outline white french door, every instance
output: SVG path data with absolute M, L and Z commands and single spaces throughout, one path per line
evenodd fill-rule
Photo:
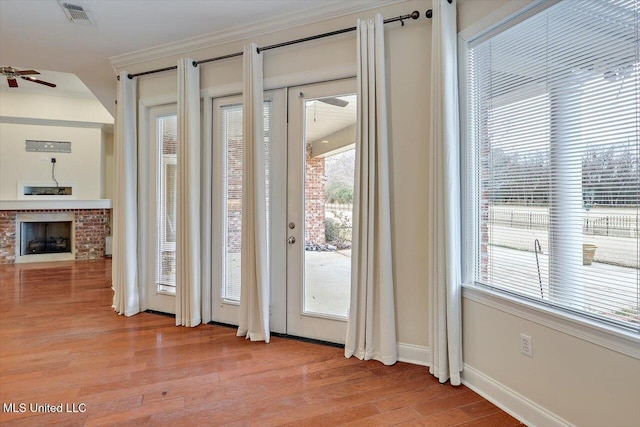
M 213 162 L 212 187 L 213 193 L 212 214 L 213 218 L 212 233 L 212 276 L 213 280 L 212 305 L 212 320 L 237 326 L 239 317 L 241 268 L 242 162 L 244 144 L 243 131 L 243 112 L 242 95 L 219 98 L 213 100 Z M 286 202 L 286 170 L 282 165 L 286 165 L 286 98 L 284 90 L 266 91 L 264 111 L 267 197 L 268 243 L 271 286 L 270 326 L 272 331 L 286 333 L 285 316 L 285 234 L 284 213 Z
M 289 88 L 288 99 L 289 116 L 287 154 L 288 161 L 287 176 L 287 334 L 344 344 L 350 297 L 351 269 L 351 236 L 355 154 L 356 102 L 356 80 L 351 79 Z
M 175 313 L 175 246 L 176 214 L 177 144 L 177 116 L 175 104 L 151 108 L 149 119 L 149 145 L 142 150 L 143 158 L 149 162 L 145 165 L 148 175 L 150 184 L 140 191 L 143 195 L 146 191 L 147 206 L 146 207 L 148 220 L 146 224 L 147 246 L 147 265 L 152 266 L 152 270 L 145 273 L 146 281 L 147 308 L 166 313 Z
M 344 344 L 350 296 L 351 264 L 350 252 L 351 236 L 351 220 L 355 158 L 356 80 L 351 79 L 265 92 L 265 134 L 269 263 L 271 284 L 270 331 Z M 242 164 L 243 136 L 242 95 L 213 99 L 212 228 L 212 320 L 237 326 L 239 314 L 241 268 Z

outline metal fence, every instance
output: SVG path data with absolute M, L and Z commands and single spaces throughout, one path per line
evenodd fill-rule
M 589 215 L 588 214 L 583 217 L 583 234 L 596 235 L 637 238 L 639 226 L 637 216 L 626 214 L 602 214 Z M 548 212 L 543 212 L 497 208 L 491 208 L 489 212 L 489 221 L 492 223 L 506 225 L 516 228 L 537 229 L 549 229 L 549 216 Z
M 353 208 L 353 204 L 349 204 L 329 203 L 325 203 L 325 210 L 344 211 L 352 212 Z

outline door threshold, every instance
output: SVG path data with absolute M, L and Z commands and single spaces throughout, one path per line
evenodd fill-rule
M 155 310 L 148 309 L 143 312 L 147 313 L 169 317 L 175 318 L 175 314 L 167 313 Z
M 281 338 L 294 340 L 314 344 L 321 345 L 338 348 L 344 348 L 344 344 L 341 344 L 327 341 L 309 338 L 286 334 L 284 333 L 271 332 L 271 336 Z M 210 325 L 219 326 L 229 328 L 236 329 L 239 327 L 236 325 L 221 322 L 211 321 L 206 324 Z
M 281 338 L 289 339 L 314 344 L 344 349 L 344 344 L 336 343 L 328 341 L 321 340 L 303 337 L 292 335 L 272 332 L 271 335 L 276 337 Z

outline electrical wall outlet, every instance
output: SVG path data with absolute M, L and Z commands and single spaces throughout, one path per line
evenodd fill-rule
M 532 337 L 524 334 L 520 334 L 521 352 L 523 354 L 527 356 L 532 358 L 533 356 L 532 341 Z

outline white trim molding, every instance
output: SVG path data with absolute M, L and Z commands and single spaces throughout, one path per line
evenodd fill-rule
M 621 329 L 558 309 L 540 304 L 510 297 L 499 292 L 472 285 L 464 284 L 462 297 L 504 312 L 533 322 L 618 352 L 640 360 L 640 336 L 632 332 Z
M 462 374 L 462 383 L 469 388 L 530 427 L 538 426 L 551 427 L 564 427 L 573 425 L 555 414 L 549 411 L 523 396 L 506 386 L 468 365 L 464 363 L 464 368 Z
M 0 200 L 0 211 L 11 210 L 40 210 L 63 209 L 112 209 L 112 203 L 111 199 L 86 200 L 82 199 L 76 200 Z
M 403 343 L 397 342 L 398 361 L 403 362 L 424 366 L 430 366 L 432 359 L 431 351 L 429 347 L 410 344 Z

